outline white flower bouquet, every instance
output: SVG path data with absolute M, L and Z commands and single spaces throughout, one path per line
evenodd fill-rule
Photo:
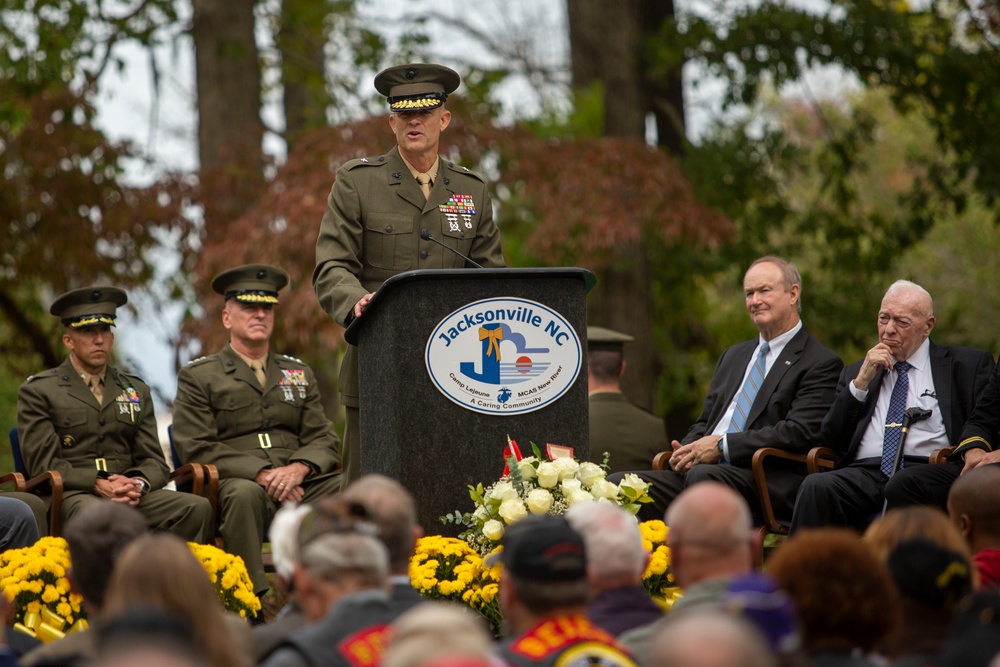
M 507 527 L 529 514 L 562 514 L 570 507 L 578 503 L 596 500 L 616 504 L 635 514 L 641 503 L 653 502 L 647 493 L 648 484 L 636 475 L 628 473 L 619 485 L 608 482 L 606 467 L 589 461 L 579 462 L 569 455 L 551 459 L 542 455 L 537 445 L 531 443 L 534 455 L 518 459 L 512 456 L 507 459 L 509 473 L 502 476 L 500 480 L 485 488 L 482 483 L 469 487 L 470 496 L 476 506 L 472 513 L 453 512 L 440 518 L 444 523 L 464 525 L 467 529 L 460 535 L 471 547 L 484 556 L 496 548 Z

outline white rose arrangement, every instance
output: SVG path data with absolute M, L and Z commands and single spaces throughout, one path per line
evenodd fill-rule
M 579 462 L 571 457 L 544 458 L 536 444 L 531 443 L 534 455 L 517 460 L 512 457 L 507 461 L 510 472 L 498 481 L 485 488 L 482 483 L 469 487 L 471 498 L 476 505 L 472 512 L 455 511 L 441 518 L 443 523 L 464 525 L 467 529 L 459 536 L 484 557 L 497 547 L 507 527 L 530 514 L 563 514 L 571 505 L 594 500 L 616 504 L 635 514 L 642 503 L 653 502 L 647 492 L 648 484 L 636 475 L 628 473 L 618 486 L 606 480 L 607 467 L 589 461 Z

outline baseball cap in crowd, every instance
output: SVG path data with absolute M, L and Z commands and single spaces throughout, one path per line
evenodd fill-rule
M 725 612 L 738 614 L 751 623 L 758 629 L 776 654 L 788 654 L 798 651 L 801 647 L 801 638 L 797 613 L 790 596 L 767 575 L 759 573 L 753 573 L 730 581 L 720 603 L 720 608 Z
M 502 563 L 506 571 L 522 579 L 541 581 L 572 581 L 586 579 L 586 552 L 582 536 L 572 528 L 564 517 L 553 515 L 529 515 L 508 528 L 501 541 L 502 550 L 488 559 L 488 564 L 492 566 L 498 562 Z

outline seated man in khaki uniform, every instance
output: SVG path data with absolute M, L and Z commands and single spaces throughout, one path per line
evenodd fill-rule
M 219 353 L 191 361 L 178 375 L 178 391 L 174 406 L 173 438 L 181 461 L 215 465 L 219 472 L 220 533 L 226 550 L 243 558 L 257 593 L 268 589 L 260 550 L 265 532 L 280 503 L 287 501 L 308 502 L 340 491 L 340 464 L 339 441 L 323 410 L 318 384 L 310 367 L 298 359 L 268 352 L 279 291 L 289 282 L 286 272 L 268 265 L 245 265 L 225 271 L 213 280 L 212 289 L 226 298 L 221 318 L 231 338 Z
M 60 473 L 64 484 L 61 518 L 65 524 L 86 505 L 106 499 L 136 507 L 143 515 L 150 530 L 169 530 L 188 540 L 206 542 L 211 535 L 211 509 L 206 498 L 162 489 L 168 480 L 169 470 L 158 440 L 156 422 L 149 388 L 141 379 L 117 369 L 108 362 L 115 338 L 112 329 L 118 308 L 127 302 L 125 291 L 112 287 L 87 287 L 59 296 L 49 309 L 66 327 L 62 340 L 71 353 L 60 366 L 31 377 L 20 387 L 18 398 L 18 427 L 25 466 L 31 478 L 51 469 Z

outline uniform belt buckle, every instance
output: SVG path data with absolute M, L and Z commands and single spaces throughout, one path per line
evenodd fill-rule
M 107 472 L 107 467 L 106 458 L 101 457 L 96 459 L 95 460 L 96 470 Z
M 269 433 L 258 433 L 258 439 L 261 449 L 268 449 L 272 447 L 270 439 Z

